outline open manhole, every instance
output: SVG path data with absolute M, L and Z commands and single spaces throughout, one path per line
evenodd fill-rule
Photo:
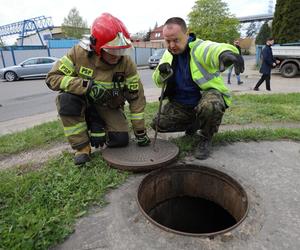
M 192 165 L 178 165 L 171 167 L 163 168 L 150 173 L 142 181 L 139 187 L 137 197 L 139 207 L 148 220 L 166 231 L 170 231 L 179 234 L 194 236 L 209 236 L 209 237 L 229 231 L 236 227 L 243 221 L 247 214 L 248 210 L 248 201 L 246 192 L 238 182 L 226 174 L 208 167 Z

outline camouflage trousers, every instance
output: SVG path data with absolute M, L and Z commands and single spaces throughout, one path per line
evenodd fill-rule
M 164 105 L 161 112 L 158 127 L 158 132 L 172 132 L 187 131 L 191 129 L 195 131 L 200 129 L 203 136 L 210 137 L 217 132 L 222 120 L 226 107 L 223 97 L 221 93 L 213 89 L 202 92 L 202 97 L 196 107 L 191 107 L 184 105 L 171 101 Z M 157 114 L 153 120 L 151 125 L 154 130 L 156 125 L 157 119 Z

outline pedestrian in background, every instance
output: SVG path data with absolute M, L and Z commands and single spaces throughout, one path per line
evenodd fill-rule
M 241 49 L 239 40 L 235 40 L 234 42 L 234 46 L 238 49 L 239 53 L 241 56 L 242 59 Z M 233 69 L 233 65 L 229 67 L 228 72 L 228 79 L 227 83 L 230 84 L 231 84 L 231 81 L 230 80 Z M 242 80 L 241 82 L 240 75 L 241 74 L 236 74 L 237 82 L 238 85 L 242 84 L 243 82 Z
M 271 69 L 275 67 L 276 65 L 280 63 L 280 61 L 274 59 L 271 46 L 274 44 L 274 38 L 270 37 L 272 38 L 268 38 L 266 42 L 266 45 L 261 52 L 262 64 L 260 68 L 260 73 L 262 73 L 262 75 L 253 90 L 255 91 L 259 91 L 259 88 L 261 84 L 265 81 L 266 81 L 266 90 L 271 91 L 270 85 L 271 73 Z

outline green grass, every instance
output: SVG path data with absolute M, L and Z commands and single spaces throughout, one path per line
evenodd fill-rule
M 227 109 L 223 118 L 222 124 L 238 124 L 261 123 L 284 122 L 300 122 L 300 93 L 292 93 L 290 94 L 283 94 L 261 95 L 251 95 L 247 94 L 243 95 L 235 95 L 233 98 L 233 103 L 231 107 Z
M 40 147 L 45 147 L 46 145 L 50 145 L 57 142 L 65 140 L 61 124 L 57 120 L 52 122 L 48 122 L 25 130 L 25 131 L 4 135 L 0 137 L 0 159 L 7 155 L 23 151 Z
M 98 156 L 94 156 L 92 161 L 84 168 L 78 168 L 74 167 L 72 155 L 65 153 L 60 156 L 48 162 L 43 168 L 38 171 L 27 171 L 23 169 L 17 169 L 6 171 L 1 171 L 0 176 L 0 249 L 45 249 L 59 242 L 74 230 L 74 223 L 77 218 L 85 214 L 89 206 L 93 204 L 97 205 L 101 205 L 105 204 L 104 195 L 107 190 L 115 187 L 126 179 L 127 174 L 107 167 L 106 163 Z
M 35 166 L 29 164 L 0 172 L 0 249 L 46 249 L 60 242 L 74 230 L 74 224 L 77 218 L 87 213 L 89 207 L 93 205 L 101 206 L 105 204 L 104 195 L 110 188 L 114 188 L 126 180 L 127 174 L 109 168 L 99 155 L 94 153 L 92 161 L 83 168 L 76 168 L 73 163 L 72 154 L 64 153 L 41 166 Z M 234 96 L 233 104 L 224 115 L 223 124 L 238 124 L 261 123 L 268 125 L 274 122 L 300 122 L 300 94 L 275 95 L 248 95 Z M 65 140 L 60 122 L 55 121 L 40 125 L 22 132 L 6 135 L 0 137 L 0 159 L 6 156 L 34 148 L 50 146 L 57 142 Z M 283 139 L 300 140 L 300 129 L 277 128 L 279 129 L 251 129 L 220 132 L 214 136 L 213 144 L 217 145 L 242 141 L 276 140 Z M 183 136 L 172 140 L 179 146 L 182 157 L 192 152 L 198 141 L 197 137 Z M 158 108 L 158 102 L 146 104 L 146 123 L 148 127 Z
M 255 95 L 235 95 L 233 98 L 233 103 L 231 107 L 227 109 L 223 118 L 222 124 L 240 124 L 259 123 L 286 122 L 300 122 L 300 93 L 292 93 L 290 94 Z M 0 137 L 0 159 L 8 155 L 19 153 L 19 152 L 40 147 L 65 140 L 61 124 L 57 121 L 52 121 L 17 133 L 5 135 Z M 150 128 L 150 123 L 153 117 L 156 113 L 158 109 L 158 102 L 148 103 L 145 110 L 145 121 L 147 128 Z M 128 113 L 128 106 L 125 107 L 125 112 Z

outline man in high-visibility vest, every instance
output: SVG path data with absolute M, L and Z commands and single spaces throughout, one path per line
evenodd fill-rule
M 47 75 L 46 82 L 49 88 L 60 92 L 56 100 L 57 107 L 64 129 L 65 134 L 72 148 L 76 150 L 74 161 L 76 165 L 80 165 L 84 164 L 90 160 L 91 146 L 98 147 L 105 144 L 109 147 L 122 147 L 127 145 L 129 141 L 128 126 L 124 111 L 124 107 L 125 101 L 129 101 L 130 117 L 136 139 L 139 146 L 145 146 L 149 144 L 150 140 L 146 132 L 144 118 L 145 99 L 143 87 L 135 65 L 129 56 L 132 50 L 132 46 L 128 32 L 125 26 L 120 20 L 108 13 L 104 13 L 94 20 L 91 29 L 91 35 L 88 41 L 83 41 L 74 47 L 54 65 L 52 69 Z
M 226 108 L 231 104 L 231 97 L 229 89 L 226 86 L 220 73 L 233 64 L 235 68 L 235 73 L 238 74 L 244 72 L 244 63 L 237 48 L 233 45 L 208 41 L 204 41 L 196 38 L 194 34 L 189 34 L 185 21 L 181 18 L 177 17 L 172 17 L 165 22 L 163 29 L 163 35 L 167 48 L 158 66 L 153 74 L 153 79 L 158 87 L 162 87 L 166 78 L 173 72 L 173 75 L 167 81 L 167 85 L 163 96 L 168 98 L 169 102 L 164 105 L 160 115 L 159 124 L 157 124 L 157 116 L 154 119 L 151 125 L 154 129 L 158 125 L 158 132 L 165 132 L 186 131 L 186 134 L 192 135 L 199 129 L 201 130 L 200 141 L 195 151 L 195 157 L 199 159 L 205 159 L 209 157 L 211 143 L 213 135 L 217 132 Z

